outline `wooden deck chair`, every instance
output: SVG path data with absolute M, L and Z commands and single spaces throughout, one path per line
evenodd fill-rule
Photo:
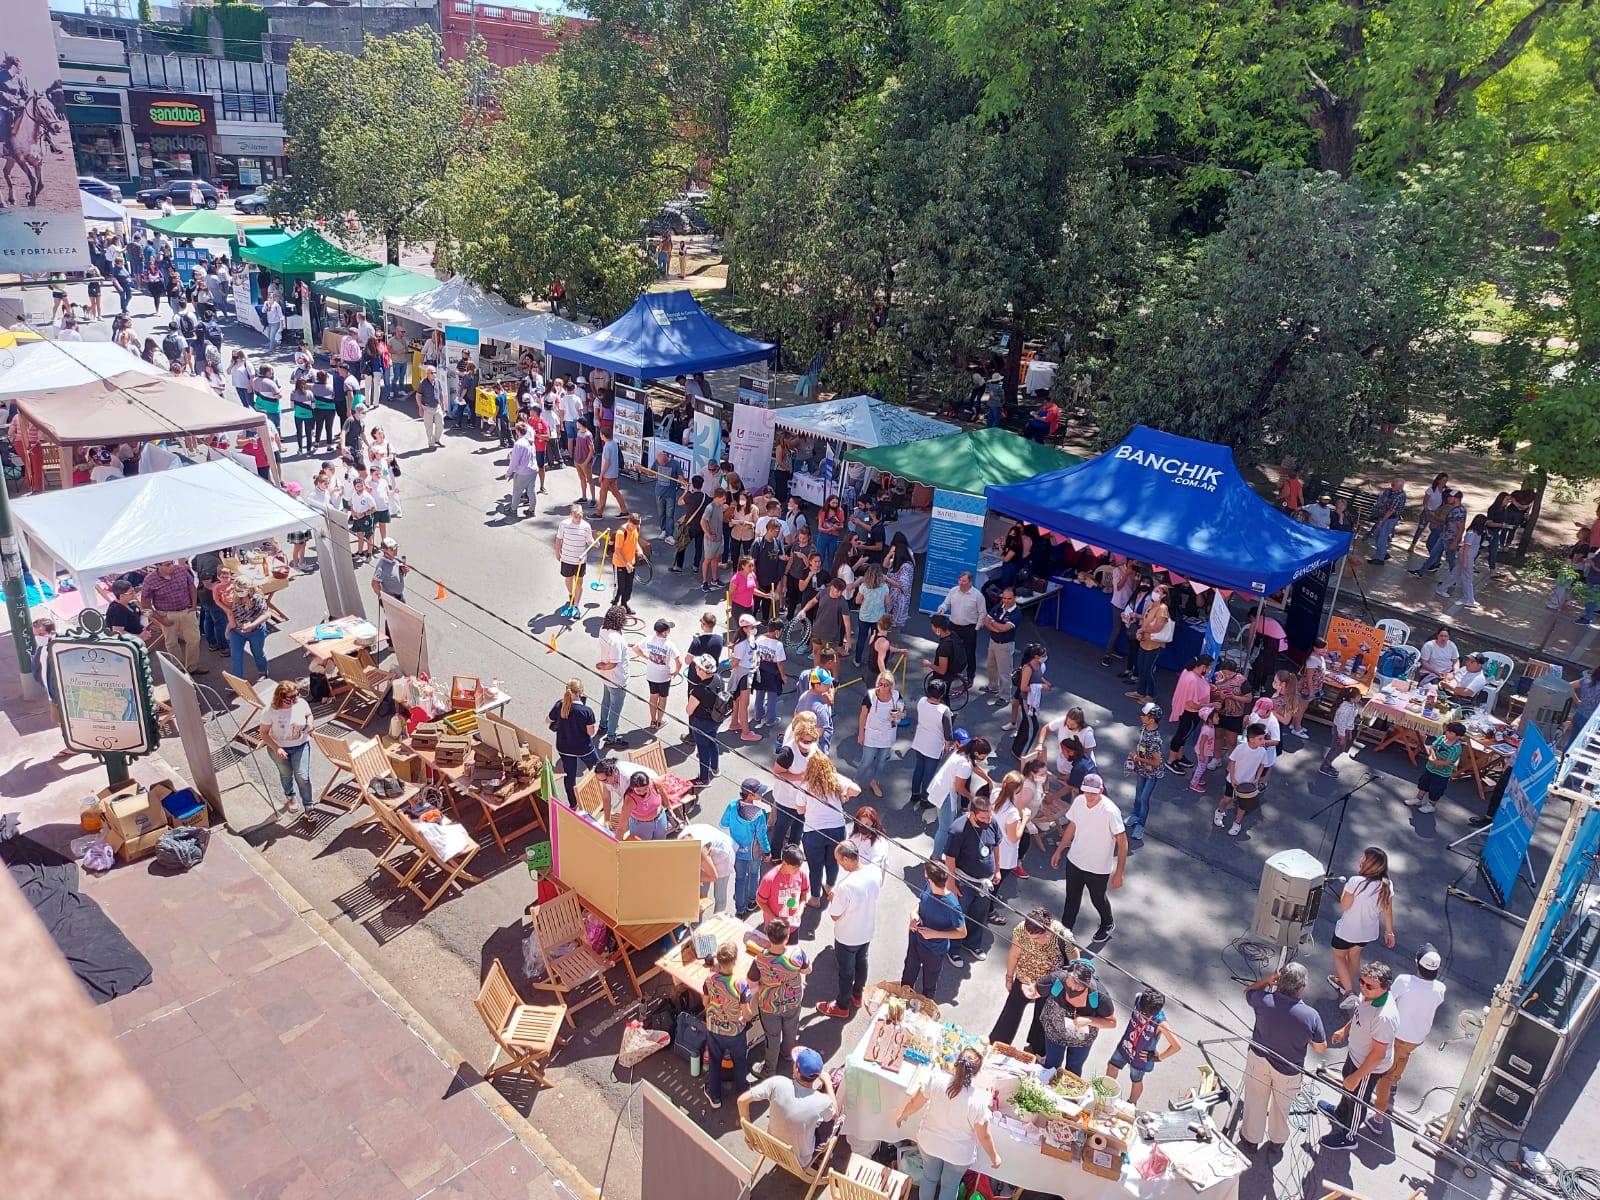
M 361 805 L 365 797 L 361 786 L 356 782 L 352 757 L 353 747 L 349 740 L 312 730 L 312 740 L 324 757 L 335 770 L 318 796 L 318 803 L 326 803 L 348 812 Z M 350 775 L 350 781 L 341 782 L 341 775 Z
M 750 1176 L 750 1188 L 754 1188 L 765 1163 L 771 1163 L 808 1185 L 804 1200 L 810 1200 L 825 1181 L 827 1173 L 826 1164 L 830 1161 L 838 1135 L 837 1123 L 821 1150 L 814 1166 L 801 1165 L 793 1148 L 748 1120 L 743 1120 L 741 1124 L 747 1146 L 758 1156 Z
M 557 1046 L 566 1042 L 558 1033 L 567 1010 L 564 1005 L 535 1006 L 523 1002 L 499 959 L 494 959 L 475 1001 L 476 1009 L 496 1043 L 496 1049 L 484 1074 L 486 1081 L 513 1071 L 528 1071 L 540 1086 L 548 1086 L 543 1069 Z M 502 1051 L 509 1057 L 506 1063 L 495 1065 Z
M 664 747 L 659 740 L 653 740 L 627 754 L 627 761 L 654 772 L 658 775 L 665 775 L 669 773 Z
M 389 836 L 389 841 L 375 858 L 375 867 L 391 876 L 399 887 L 407 887 L 426 862 L 420 850 L 414 843 L 410 831 L 401 825 L 397 812 L 379 797 L 373 799 L 371 820 L 376 820 Z
M 1514 723 L 1519 719 L 1527 701 L 1527 695 L 1518 688 L 1513 688 L 1512 694 L 1508 696 L 1507 718 L 1508 722 Z M 1549 674 L 1553 666 L 1547 661 L 1529 658 L 1520 678 L 1531 681 Z
M 828 1200 L 904 1200 L 912 1188 L 912 1179 L 904 1173 L 853 1152 L 845 1171 L 831 1170 L 828 1175 Z
M 547 979 L 533 982 L 535 987 L 555 992 L 559 1002 L 567 1007 L 566 1020 L 575 1027 L 571 1014 L 604 995 L 615 1007 L 616 1001 L 605 975 L 606 962 L 594 952 L 588 941 L 581 909 L 575 892 L 567 891 L 534 907 L 530 912 L 533 930 L 544 958 Z M 575 1005 L 568 1001 L 566 994 L 592 981 L 598 982 L 598 990 Z
M 266 703 L 260 697 L 252 684 L 224 670 L 222 677 L 244 707 L 240 723 L 233 736 L 234 740 L 242 741 L 253 750 L 261 747 L 265 743 L 259 731 L 260 722 L 256 719 L 266 710 Z
M 369 655 L 364 659 L 333 651 L 330 658 L 337 670 L 337 682 L 343 685 L 344 697 L 332 718 L 338 720 L 351 707 L 364 708 L 358 727 L 363 727 L 370 722 L 393 685 L 393 675 L 372 665 Z
M 423 911 L 427 912 L 453 887 L 464 891 L 465 884 L 481 883 L 482 879 L 465 870 L 481 848 L 475 840 L 470 840 L 465 848 L 447 859 L 442 857 L 403 810 L 395 809 L 392 814 L 397 828 L 404 831 L 411 844 L 421 855 L 421 859 L 403 883 L 404 887 L 422 901 Z M 437 886 L 429 893 L 422 884 L 431 866 L 439 875 Z

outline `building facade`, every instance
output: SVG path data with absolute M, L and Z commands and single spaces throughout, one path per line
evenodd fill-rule
M 474 38 L 482 39 L 486 56 L 494 66 L 505 68 L 524 63 L 537 63 L 560 48 L 562 43 L 592 21 L 568 15 L 557 0 L 550 0 L 548 11 L 476 3 L 472 0 L 441 0 L 439 12 L 445 56 L 452 61 L 461 59 Z

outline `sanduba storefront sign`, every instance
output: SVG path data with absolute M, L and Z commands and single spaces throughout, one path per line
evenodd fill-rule
M 194 133 L 211 132 L 216 129 L 213 103 L 210 97 L 168 93 L 130 92 L 130 115 L 136 130 L 150 134 L 190 132 Z

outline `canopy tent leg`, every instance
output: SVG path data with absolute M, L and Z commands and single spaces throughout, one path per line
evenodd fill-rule
M 1327 606 L 1320 628 L 1320 635 L 1325 637 L 1332 617 L 1335 612 L 1342 583 L 1346 560 L 1345 556 L 1340 556 L 1335 576 L 1331 602 Z

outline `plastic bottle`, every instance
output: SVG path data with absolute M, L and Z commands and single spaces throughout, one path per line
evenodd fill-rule
M 100 831 L 103 826 L 102 812 L 98 795 L 90 793 L 85 796 L 80 808 L 80 827 L 84 833 L 94 833 Z
M 690 1061 L 690 1072 L 692 1077 L 700 1077 L 702 1073 L 702 1058 L 705 1052 L 703 1050 L 700 1054 L 694 1055 Z

